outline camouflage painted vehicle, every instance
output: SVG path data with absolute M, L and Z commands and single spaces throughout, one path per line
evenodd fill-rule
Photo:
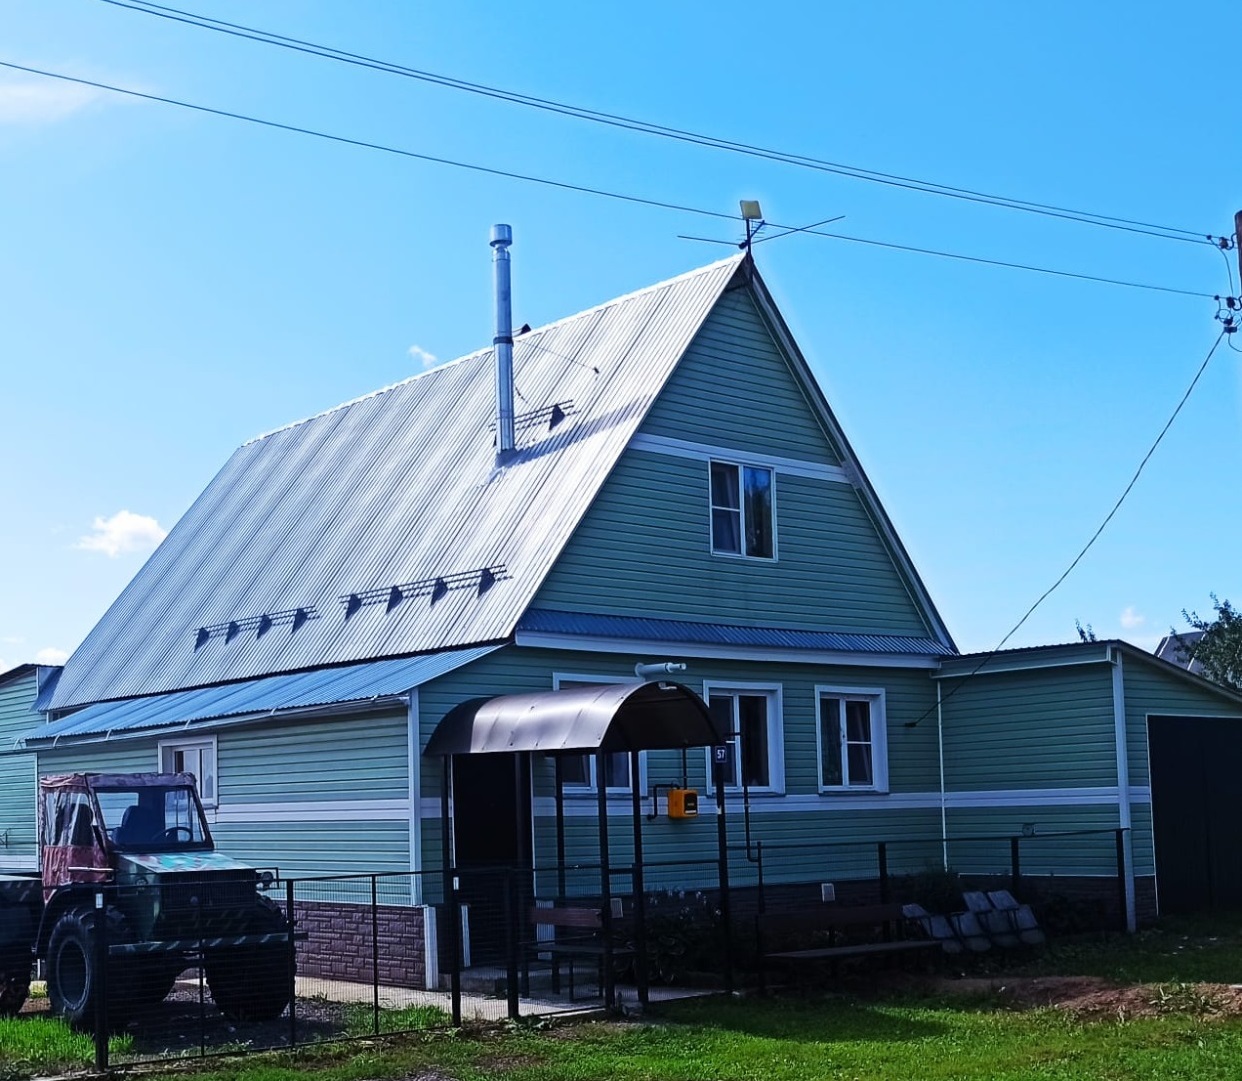
M 0 1016 L 18 1013 L 27 997 L 33 960 L 44 959 L 51 1007 L 78 1028 L 94 1024 L 103 988 L 109 1025 L 120 1025 L 131 1010 L 165 999 L 180 973 L 201 958 L 212 997 L 220 1010 L 232 1020 L 266 1020 L 279 1016 L 290 1002 L 294 969 L 294 936 L 280 907 L 262 893 L 273 877 L 215 851 L 191 774 L 73 774 L 40 780 L 41 874 L 0 876 Z M 99 928 L 103 928 L 107 958 L 101 974 Z

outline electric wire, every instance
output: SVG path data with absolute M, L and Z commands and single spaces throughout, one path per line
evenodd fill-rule
M 737 215 L 667 201 L 624 193 L 457 160 L 327 132 L 101 82 L 0 60 L 0 67 L 68 82 L 276 130 L 308 136 L 335 143 L 464 170 L 622 202 L 734 222 Z M 908 245 L 768 222 L 774 229 L 900 251 L 1129 288 L 1214 300 L 1213 294 L 1161 285 L 1137 282 Z
M 1148 463 L 1187 402 L 1211 361 L 1222 340 L 1228 337 L 1227 331 L 1222 329 L 1203 360 L 1186 390 L 1111 509 L 1083 547 L 1056 580 L 1042 593 L 998 643 L 990 650 L 965 674 L 953 677 L 958 682 L 932 706 L 927 709 L 914 721 L 905 723 L 905 727 L 915 727 L 939 708 L 998 654 L 1012 637 L 1049 596 L 1064 582 L 1091 549 L 1115 516 L 1135 486 Z
M 590 122 L 878 184 L 1133 233 L 1197 244 L 1215 240 L 1204 232 L 1024 200 L 849 165 L 601 111 L 443 75 L 323 45 L 142 0 L 100 0 L 109 5 L 224 34 L 301 53 L 416 80 Z

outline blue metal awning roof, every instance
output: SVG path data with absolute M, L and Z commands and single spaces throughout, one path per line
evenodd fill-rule
M 866 634 L 783 628 L 746 626 L 628 616 L 604 615 L 528 608 L 518 624 L 516 633 L 568 635 L 661 642 L 833 652 L 851 652 L 929 656 L 952 656 L 956 651 L 935 638 L 903 635 Z
M 106 739 L 116 734 L 187 725 L 201 726 L 210 721 L 337 705 L 355 705 L 399 695 L 495 651 L 496 645 L 412 657 L 384 660 L 294 674 L 271 676 L 244 682 L 93 705 L 60 720 L 26 732 L 21 741 L 29 750 L 57 743 Z

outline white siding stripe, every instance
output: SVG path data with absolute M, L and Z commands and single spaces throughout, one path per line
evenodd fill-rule
M 938 791 L 908 793 L 804 794 L 782 795 L 758 794 L 751 796 L 750 807 L 752 815 L 788 813 L 809 814 L 869 810 L 940 810 L 942 794 Z M 1118 790 L 1114 787 L 1091 788 L 1032 789 L 950 792 L 943 797 L 949 809 L 981 809 L 1005 807 L 1048 807 L 1117 806 Z M 565 817 L 594 817 L 596 813 L 595 796 L 581 797 L 566 794 Z M 549 796 L 534 799 L 534 815 L 550 818 L 555 816 L 555 800 Z M 632 809 L 628 796 L 608 799 L 609 815 L 630 816 Z M 1150 787 L 1139 786 L 1130 788 L 1130 803 L 1151 803 Z M 427 798 L 422 800 L 422 815 L 426 817 L 439 816 L 439 800 Z M 730 792 L 726 814 L 741 816 L 741 796 Z
M 631 438 L 628 449 L 704 461 L 719 459 L 767 467 L 781 473 L 841 483 L 852 483 L 845 468 L 804 460 L 740 450 L 662 436 L 639 433 Z

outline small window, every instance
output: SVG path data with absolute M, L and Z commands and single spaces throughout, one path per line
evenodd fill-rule
M 849 789 L 887 790 L 886 734 L 883 692 L 820 688 L 818 729 L 819 763 L 819 787 L 821 791 Z
M 710 468 L 711 547 L 713 553 L 770 559 L 775 558 L 775 526 L 772 469 L 712 461 Z
M 166 773 L 188 773 L 194 776 L 201 802 L 206 807 L 217 806 L 217 787 L 216 740 L 212 739 L 163 743 L 159 745 L 160 771 Z
M 733 745 L 733 772 L 727 788 L 778 791 L 783 788 L 783 757 L 779 710 L 779 693 L 773 688 L 724 688 L 710 687 L 706 689 L 707 704 L 719 731 L 731 733 L 730 741 Z M 711 768 L 709 755 L 709 783 L 711 779 Z

